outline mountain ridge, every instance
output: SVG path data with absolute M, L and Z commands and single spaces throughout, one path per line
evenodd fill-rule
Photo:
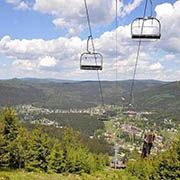
M 84 108 L 99 105 L 101 101 L 98 81 L 72 81 L 48 79 L 26 79 L 22 79 L 14 78 L 16 79 L 4 80 L 0 80 L 0 105 L 3 106 L 9 105 L 28 104 L 33 104 L 39 106 L 51 108 L 60 108 L 64 109 L 77 108 Z M 180 89 L 179 87 L 180 81 L 168 82 L 159 81 L 155 80 L 136 80 L 134 89 L 135 103 L 139 109 L 157 108 L 164 109 L 173 105 L 173 108 L 178 109 L 175 105 L 180 103 Z M 103 81 L 101 82 L 105 104 L 117 104 L 122 105 L 122 97 L 125 97 L 127 102 L 128 102 L 132 80 L 125 80 L 121 81 L 118 81 L 117 86 L 115 81 Z M 168 100 L 169 103 L 164 103 Z M 171 96 L 173 99 L 171 100 Z M 156 99 L 159 98 L 160 100 Z

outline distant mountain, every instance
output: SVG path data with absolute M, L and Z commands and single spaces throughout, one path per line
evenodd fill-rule
M 34 83 L 47 83 L 51 82 L 60 83 L 71 83 L 76 82 L 78 81 L 70 80 L 56 79 L 50 79 L 52 78 L 47 79 L 35 78 L 22 78 L 19 80 L 22 80 Z
M 26 78 L 22 79 L 0 80 L 0 105 L 3 106 L 7 105 L 28 104 L 34 104 L 40 106 L 51 108 L 60 108 L 64 109 L 75 108 L 81 108 L 98 105 L 101 103 L 99 88 L 99 82 L 95 81 L 75 81 L 52 79 L 43 79 Z M 153 109 L 174 110 L 179 109 L 180 105 L 180 82 L 172 82 L 172 83 L 153 80 L 136 80 L 134 90 L 135 104 L 138 109 Z M 117 89 L 115 81 L 101 81 L 103 93 L 105 104 L 122 104 L 122 97 L 126 97 L 126 103 L 128 101 L 132 80 L 126 80 L 117 82 Z
M 12 105 L 22 104 L 38 102 L 42 102 L 43 97 L 45 97 L 45 94 L 42 89 L 39 89 L 19 79 L 12 79 L 10 80 L 1 80 L 0 83 L 0 104 L 1 106 Z
M 152 87 L 148 89 L 142 90 L 144 91 L 137 92 L 136 97 L 136 101 L 138 105 L 139 108 L 141 109 L 146 108 L 144 109 L 158 110 L 162 110 L 166 111 L 173 112 L 178 110 L 180 113 L 180 81 L 176 81 L 178 82 L 173 82 L 160 85 Z
M 174 82 L 163 84 L 164 85 L 155 86 L 137 93 L 135 97 L 136 107 L 137 110 L 145 110 L 155 112 L 150 116 L 148 116 L 148 119 L 153 119 L 158 121 L 155 121 L 161 124 L 161 121 L 164 119 L 171 119 L 175 120 L 179 125 L 180 117 L 180 81 L 176 81 L 178 82 Z

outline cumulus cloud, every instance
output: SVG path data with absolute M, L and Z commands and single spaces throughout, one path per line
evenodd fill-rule
M 52 1 L 40 0 L 36 0 L 34 6 L 34 10 L 44 13 L 49 14 L 54 16 L 53 24 L 57 27 L 62 28 L 66 28 L 69 32 L 70 35 L 74 35 L 82 31 L 87 22 L 86 18 L 86 14 L 85 10 L 84 1 L 80 0 L 68 0 L 68 4 L 66 0 L 55 0 L 51 2 Z M 92 0 L 88 0 L 87 3 L 88 8 L 91 21 L 92 24 L 110 24 L 115 18 L 115 8 L 116 10 L 115 0 L 98 0 L 100 1 Z M 124 17 L 124 16 L 128 15 L 138 7 L 139 7 L 143 0 L 134 0 L 133 2 L 126 4 L 122 3 L 124 2 L 119 0 L 117 1 L 118 5 L 118 16 Z
M 157 47 L 167 50 L 165 51 L 174 52 L 180 53 L 180 44 L 179 46 L 180 38 L 180 16 L 180 1 L 176 1 L 174 4 L 166 3 L 158 5 L 155 9 L 155 10 L 157 14 L 157 18 L 161 21 L 162 29 L 162 36 L 161 41 L 160 40 L 158 44 L 157 42 Z M 167 43 L 164 43 L 165 42 Z
M 39 76 L 43 76 L 43 71 L 45 77 L 49 76 L 50 77 L 55 76 L 60 78 L 91 79 L 96 79 L 95 72 L 80 71 L 79 66 L 79 60 L 80 54 L 86 50 L 86 40 L 83 40 L 78 37 L 74 36 L 70 38 L 66 37 L 62 37 L 50 40 L 36 39 L 29 40 L 25 39 L 14 39 L 9 36 L 4 36 L 0 41 L 0 53 L 9 58 L 14 60 L 13 64 L 15 68 L 27 69 Z M 165 67 L 164 62 L 156 57 L 158 50 L 165 52 L 165 53 L 159 57 L 173 63 L 179 56 L 179 41 L 180 27 L 178 19 L 180 18 L 179 13 L 179 2 L 172 4 L 162 4 L 157 6 L 156 9 L 157 16 L 160 20 L 162 24 L 162 40 L 152 43 L 142 44 L 137 73 L 137 78 L 173 79 L 179 73 L 176 71 L 170 73 L 170 67 Z M 118 49 L 117 58 L 118 62 L 116 65 L 115 38 L 116 33 L 115 30 L 103 33 L 100 37 L 95 38 L 95 46 L 97 51 L 102 53 L 104 57 L 104 61 L 103 70 L 100 74 L 103 79 L 115 79 L 115 72 L 118 67 L 118 79 L 132 78 L 136 58 L 137 44 L 138 43 L 131 40 L 130 31 L 130 25 L 123 26 L 119 26 L 117 30 L 118 36 Z M 51 3 L 47 1 L 40 0 L 36 0 L 35 9 L 44 13 L 52 14 L 55 18 L 53 22 L 59 26 L 64 27 L 68 27 L 70 30 L 70 24 L 76 25 L 76 23 L 83 23 L 85 17 L 83 9 L 81 11 L 82 1 L 78 4 L 77 0 L 75 2 L 79 5 L 75 5 L 71 12 L 68 6 L 65 13 L 64 6 L 68 4 L 63 1 L 55 0 Z M 99 22 L 108 21 L 108 14 L 105 19 L 100 18 L 95 15 L 93 21 L 94 23 Z M 98 7 L 100 2 L 97 0 L 95 5 L 91 7 L 93 0 L 89 1 L 89 5 L 91 8 Z M 80 19 L 76 19 L 74 16 L 75 13 L 79 13 Z M 57 8 L 60 2 L 62 6 L 61 9 Z M 72 33 L 77 29 L 71 28 Z M 108 6 L 112 6 L 111 2 Z M 169 12 L 167 14 L 165 8 Z M 63 19 L 59 17 L 63 15 Z
M 39 58 L 39 62 L 38 66 L 41 67 L 54 67 L 57 63 L 57 61 L 54 57 L 46 56 L 44 57 Z
M 0 44 L 0 52 L 9 57 L 14 57 L 18 59 L 33 59 L 31 60 L 37 59 L 40 57 L 49 56 L 54 57 L 57 59 L 63 59 L 65 55 L 67 58 L 74 57 L 74 54 L 79 53 L 79 49 L 80 50 L 82 45 L 82 41 L 77 37 L 67 38 L 59 37 L 61 38 L 46 41 L 42 39 L 31 39 L 33 40 L 21 39 L 23 40 L 16 39 L 12 40 L 10 36 L 6 36 L 1 39 Z
M 42 71 L 46 71 L 45 75 L 49 74 L 50 76 L 55 73 L 59 73 L 56 76 L 63 78 L 90 79 L 96 79 L 94 72 L 80 71 L 79 66 L 79 60 L 80 54 L 86 51 L 86 40 L 82 40 L 78 37 L 66 38 L 60 38 L 46 41 L 42 39 L 27 40 L 25 39 L 20 40 L 18 39 L 12 39 L 8 36 L 6 36 L 0 40 L 0 52 L 6 56 L 10 58 L 15 60 L 14 65 L 18 68 L 32 70 L 33 72 L 33 68 L 40 73 Z M 95 39 L 95 46 L 97 51 L 102 53 L 104 57 L 104 61 L 103 70 L 100 74 L 103 79 L 115 79 L 115 75 L 116 67 L 118 70 L 118 78 L 121 79 L 128 78 L 132 78 L 132 75 L 136 58 L 137 44 L 130 39 L 130 26 L 121 26 L 117 29 L 118 35 L 118 64 L 116 64 L 115 49 L 115 31 L 106 32 L 99 37 Z M 158 78 L 162 77 L 163 71 L 164 69 L 162 64 L 158 63 L 152 63 L 151 55 L 147 51 L 147 47 L 142 47 L 142 50 L 140 54 L 137 75 L 138 78 Z
M 22 70 L 27 71 L 27 70 L 30 71 L 34 70 L 34 69 L 36 66 L 37 65 L 32 62 L 30 61 L 32 60 L 15 60 L 12 64 L 12 65 L 14 68 L 18 68 Z
M 42 13 L 51 15 L 54 18 L 52 22 L 55 26 L 59 28 L 65 29 L 67 30 L 69 35 L 72 36 L 76 35 L 84 29 L 84 28 L 87 24 L 87 20 L 85 8 L 84 1 L 80 0 L 55 0 L 51 1 L 43 0 L 35 0 L 34 3 L 29 4 L 29 1 L 21 0 L 6 0 L 6 2 L 14 5 L 16 9 L 20 9 L 24 10 L 26 9 L 30 9 L 30 8 L 34 10 Z M 105 25 L 103 24 L 108 24 L 112 23 L 115 18 L 115 11 L 116 7 L 115 0 L 88 0 L 87 3 L 89 11 L 90 18 L 93 25 L 100 24 Z M 126 5 L 121 1 L 119 0 L 117 1 L 118 5 L 118 16 L 124 17 L 125 16 L 129 14 L 134 10 L 141 4 L 142 0 L 134 0 L 133 2 Z
M 34 6 L 34 10 L 54 16 L 53 24 L 58 27 L 62 28 L 62 27 L 67 29 L 68 31 L 69 29 L 69 34 L 73 35 L 81 31 L 86 24 L 87 23 L 86 16 L 84 1 L 80 0 L 68 0 L 68 4 L 66 0 L 56 0 L 52 1 L 42 0 L 36 0 Z M 97 1 L 93 0 L 88 0 L 87 3 L 89 11 L 89 16 L 90 14 L 92 24 L 99 24 L 108 23 L 112 22 L 115 16 L 115 4 L 114 0 L 101 0 Z
M 162 70 L 163 68 L 163 67 L 159 62 L 151 65 L 150 64 L 150 69 L 153 70 L 157 70 L 155 71 L 159 70 Z
M 13 39 L 12 40 L 10 36 L 4 36 L 0 41 L 0 53 L 13 60 L 15 60 L 14 65 L 19 68 L 27 68 L 28 65 L 32 65 L 28 62 L 31 62 L 36 69 L 37 69 L 54 72 L 58 72 L 63 70 L 63 72 L 74 71 L 74 70 L 79 68 L 79 59 L 80 53 L 86 49 L 86 41 L 82 41 L 81 39 L 77 37 L 67 38 L 60 38 L 46 41 L 42 39 L 35 39 L 29 40 L 25 39 L 19 40 L 21 39 Z

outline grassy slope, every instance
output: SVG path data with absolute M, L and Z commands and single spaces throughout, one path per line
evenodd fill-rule
M 123 171 L 117 170 L 119 171 L 111 170 L 105 170 L 107 171 L 97 172 L 90 175 L 86 174 L 79 175 L 69 174 L 52 174 L 38 173 L 32 172 L 14 171 L 0 171 L 0 180 L 98 180 L 136 180 L 138 179 L 129 175 L 128 175 Z

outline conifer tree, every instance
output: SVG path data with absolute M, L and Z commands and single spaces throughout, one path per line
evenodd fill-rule
M 16 168 L 18 163 L 17 161 L 18 157 L 16 156 L 17 154 L 14 150 L 14 142 L 17 137 L 18 133 L 18 118 L 16 112 L 11 108 L 6 108 L 2 111 L 0 119 L 1 129 L 1 136 L 0 151 L 1 149 L 0 155 L 1 161 L 1 165 L 6 166 L 12 168 Z
M 12 141 L 16 139 L 18 132 L 18 127 L 17 122 L 18 124 L 18 118 L 16 112 L 11 108 L 6 108 L 2 111 L 1 116 L 1 122 L 3 123 L 4 127 L 3 126 L 3 131 L 2 133 L 6 141 L 12 142 Z
M 5 141 L 2 133 L 3 129 L 3 125 L 1 121 L 0 124 L 0 167 L 4 166 L 3 165 L 4 157 L 3 159 L 4 153 L 4 151 Z
M 49 165 L 52 170 L 57 173 L 61 173 L 65 171 L 66 162 L 65 161 L 64 157 L 64 153 L 62 149 L 62 146 L 59 144 L 55 144 L 51 152 L 50 156 Z
M 18 168 L 24 168 L 25 166 L 25 162 L 28 154 L 29 146 L 29 139 L 30 137 L 28 132 L 27 129 L 26 129 L 22 127 L 20 129 L 19 127 L 19 132 L 17 137 L 15 141 L 14 142 L 15 146 L 14 150 L 15 148 L 18 158 Z
M 27 161 L 25 165 L 27 170 L 32 171 L 42 171 L 47 172 L 48 168 L 48 158 L 50 153 L 49 140 L 49 139 L 46 133 L 43 133 L 42 130 L 38 129 L 34 129 L 36 130 L 33 130 L 31 137 L 30 135 L 29 148 L 29 152 L 27 157 Z

